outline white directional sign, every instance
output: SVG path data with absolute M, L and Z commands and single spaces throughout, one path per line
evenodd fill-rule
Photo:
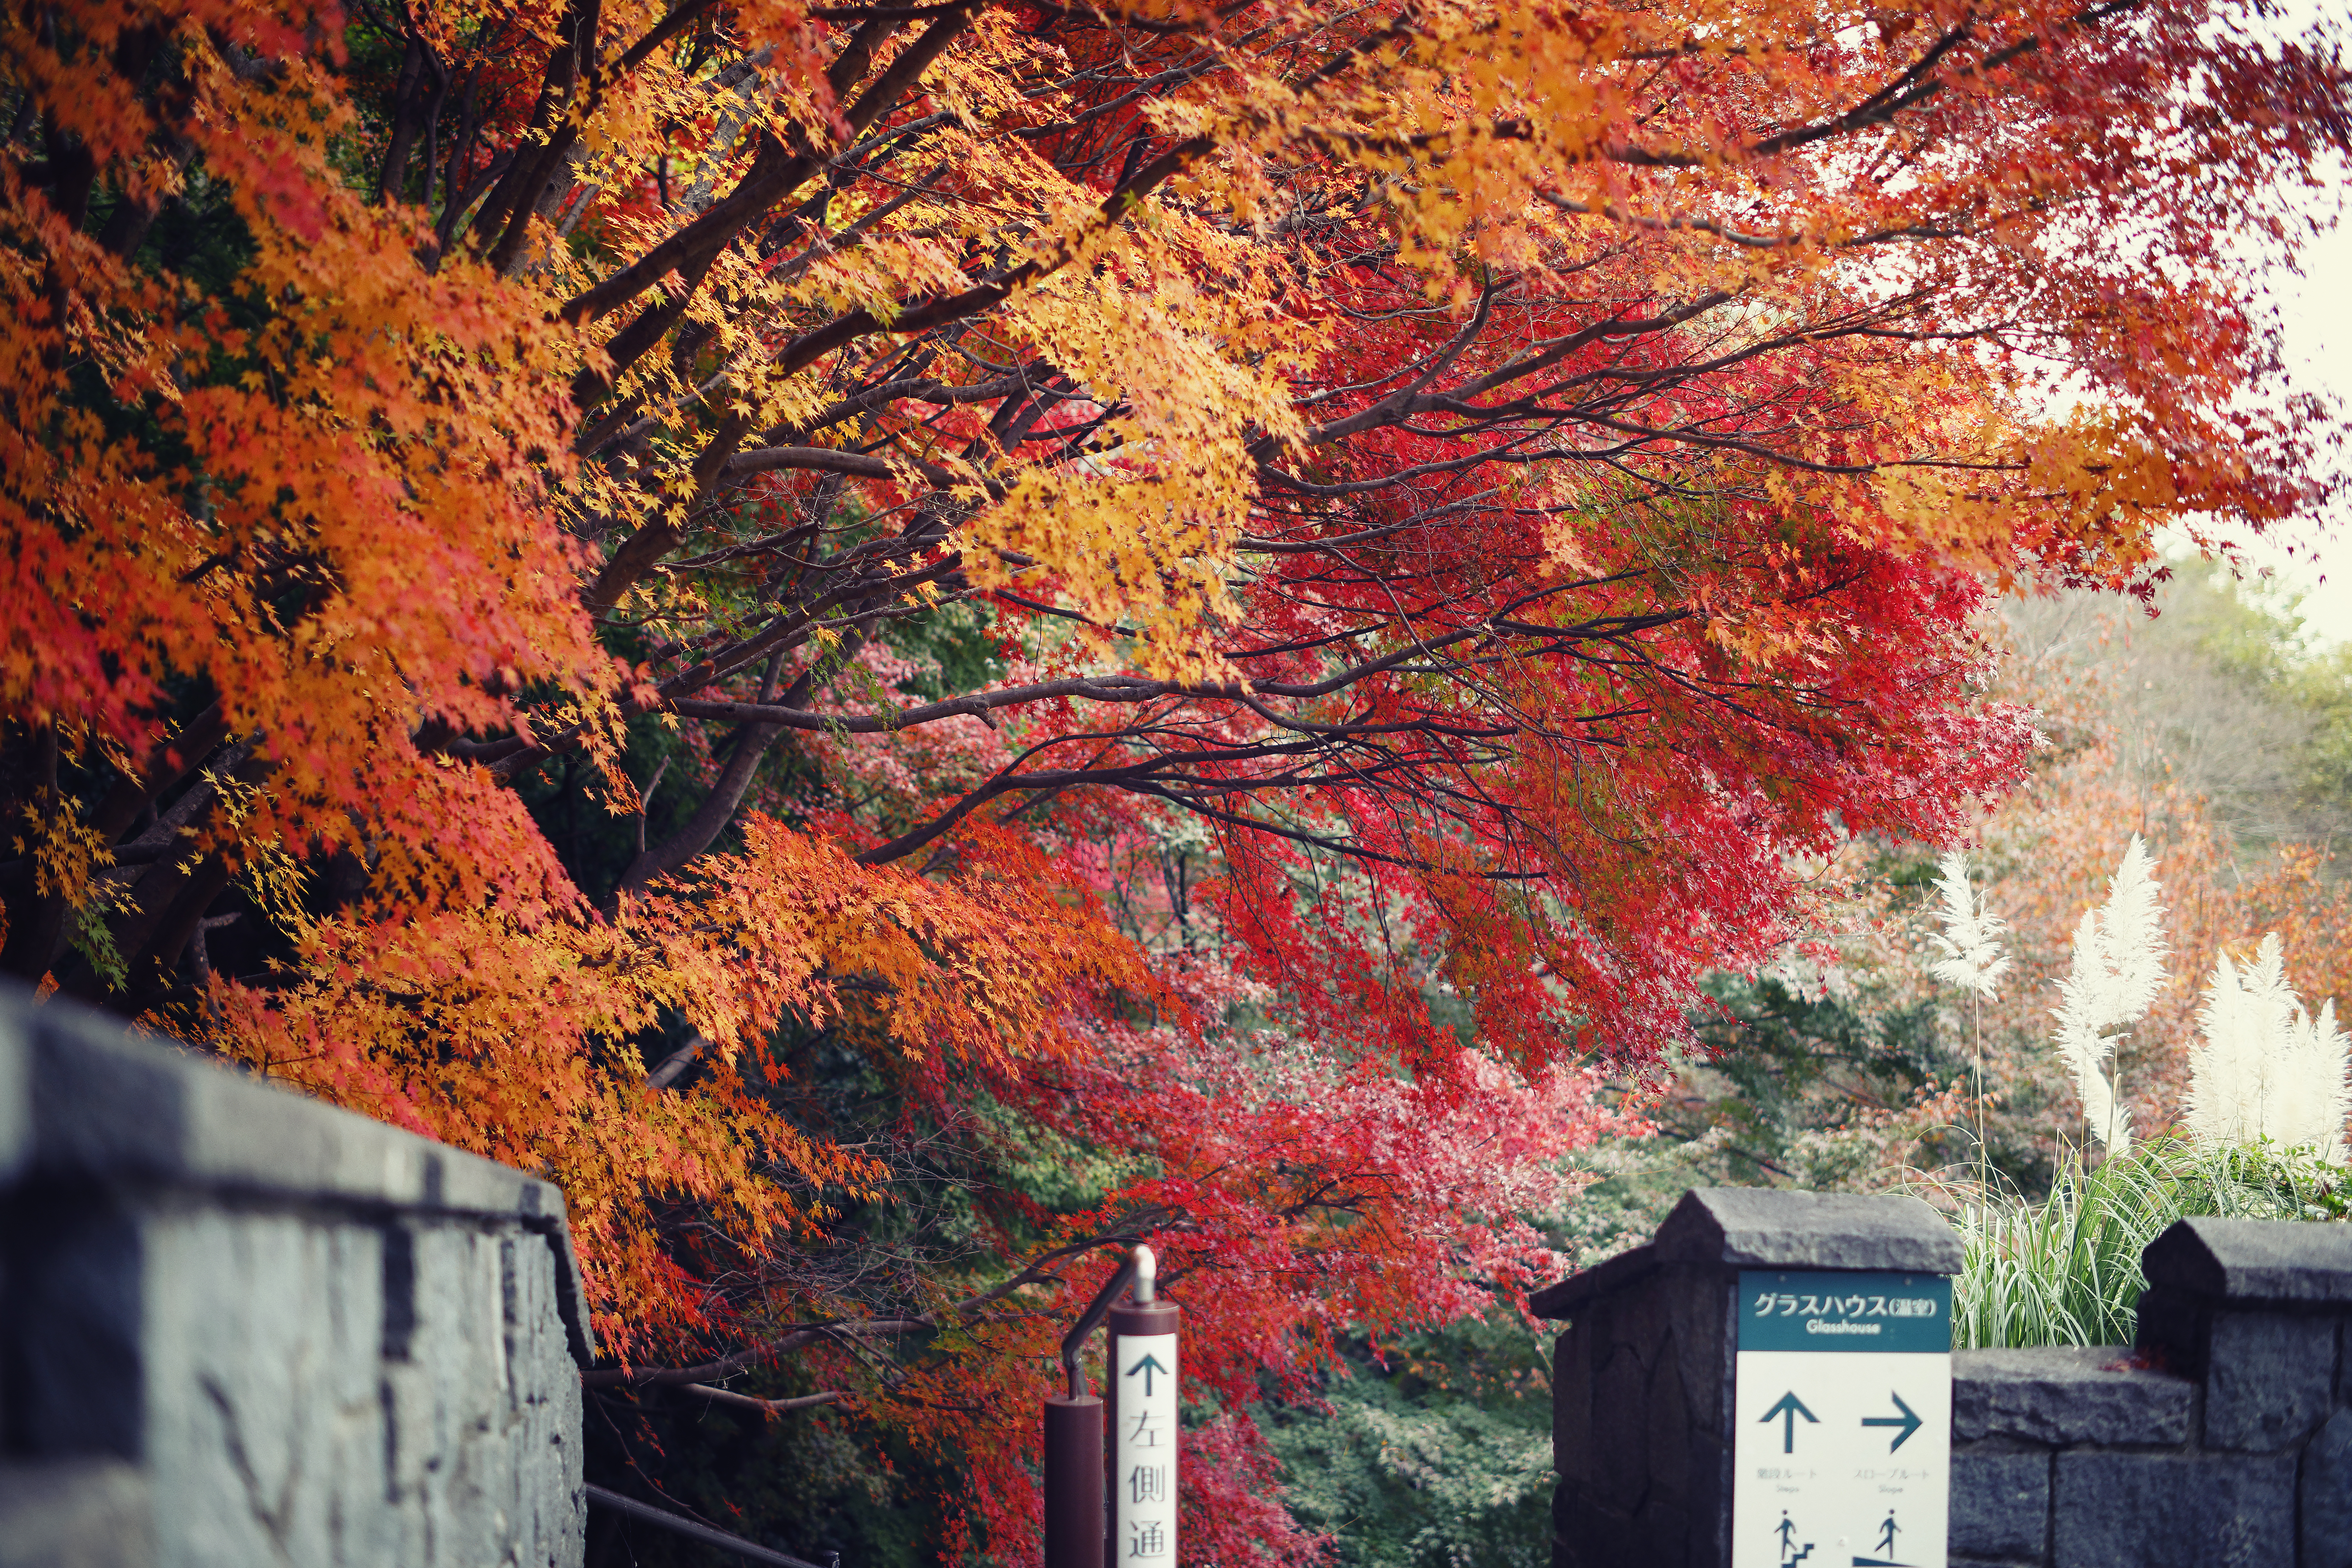
M 1950 1429 L 1950 1284 L 1943 1276 L 1886 1273 L 1742 1271 L 1736 1370 L 1732 1568 L 1946 1568 Z
M 1110 1373 L 1118 1379 L 1117 1429 L 1112 1437 L 1114 1466 L 1110 1480 L 1114 1507 L 1110 1557 L 1117 1568 L 1172 1568 L 1177 1561 L 1178 1335 L 1114 1335 Z

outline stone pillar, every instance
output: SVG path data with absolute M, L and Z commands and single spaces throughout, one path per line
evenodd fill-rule
M 1567 1321 L 1554 1361 L 1555 1443 L 1554 1568 L 1727 1568 L 1729 1558 L 1738 1273 L 1744 1268 L 1957 1273 L 1962 1248 L 1948 1222 L 1918 1198 L 1751 1189 L 1712 1189 L 1687 1193 L 1649 1242 L 1539 1292 L 1531 1302 L 1538 1316 Z
M 247 1568 L 272 1563 L 425 1568 L 579 1568 L 584 1529 L 579 1370 L 594 1356 L 561 1191 L 525 1173 L 275 1089 L 65 1004 L 43 1004 L 0 987 L 0 1568 Z
M 2352 1568 L 2352 1226 L 2198 1217 L 2179 1220 L 2144 1251 L 2138 1356 L 2202 1384 L 2194 1439 L 2198 1492 L 2213 1505 L 2176 1519 L 2168 1539 L 2160 1544 L 2148 1525 L 2180 1513 L 2172 1506 L 2100 1510 L 2136 1522 L 2143 1537 L 2102 1559 L 2121 1561 L 2120 1550 L 2145 1550 L 2139 1561 L 2189 1557 L 2179 1546 L 2191 1534 L 2219 1554 L 2246 1547 L 2252 1531 L 2263 1561 L 2294 1561 L 2305 1568 Z M 2059 1559 L 2070 1559 L 2068 1494 L 2093 1490 L 2095 1477 L 2070 1478 L 2066 1454 L 2058 1459 Z

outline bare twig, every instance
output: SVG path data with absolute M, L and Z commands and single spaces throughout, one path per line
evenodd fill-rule
M 774 1399 L 763 1399 L 702 1384 L 680 1384 L 682 1391 L 727 1405 L 758 1410 L 772 1415 L 835 1404 L 847 1398 L 845 1392 L 828 1391 L 810 1395 Z

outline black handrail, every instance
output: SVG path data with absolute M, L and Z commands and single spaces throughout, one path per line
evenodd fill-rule
M 637 1500 L 591 1483 L 585 1487 L 588 1502 L 731 1552 L 744 1559 L 779 1568 L 821 1568 L 817 1565 L 699 1522 Z M 828 1553 L 830 1561 L 824 1568 L 839 1568 L 839 1553 Z
M 1073 1400 L 1086 1395 L 1085 1378 L 1078 1361 L 1085 1342 L 1104 1321 L 1119 1294 L 1130 1285 L 1137 1275 L 1139 1265 L 1136 1252 L 1131 1248 L 1116 1272 L 1097 1295 L 1084 1313 L 1061 1342 L 1060 1357 L 1067 1377 L 1067 1394 Z

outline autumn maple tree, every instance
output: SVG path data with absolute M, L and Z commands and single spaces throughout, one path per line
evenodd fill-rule
M 1558 1265 L 1514 1215 L 1559 1183 L 1559 1153 L 1607 1124 L 1591 1063 L 1637 1068 L 1678 1037 L 1703 973 L 1754 968 L 1790 930 L 1802 859 L 1859 832 L 1941 841 L 2019 771 L 2031 728 L 1979 694 L 1987 585 L 2137 581 L 2160 521 L 2278 524 L 2317 502 L 2310 406 L 2258 398 L 2277 371 L 2231 246 L 2297 238 L 2295 191 L 2346 149 L 2352 83 L 2325 38 L 2281 42 L 2239 5 L 1550 7 L 1475 3 L 842 4 L 130 0 L 15 6 L 0 25 L 0 509 L 4 968 L 319 1094 L 552 1175 L 571 1195 L 614 1391 L 695 1387 L 797 1353 L 830 1399 L 967 1467 L 970 1540 L 1020 1541 L 1038 1360 L 1113 1240 L 1152 1237 L 1195 1316 L 1212 1557 L 1291 1550 L 1244 1410 L 1265 1384 L 1308 1387 L 1338 1326 L 1442 1320 Z M 952 1246 L 858 1228 L 922 1170 L 960 1195 Z M 1008 1171 L 1082 1170 L 1051 1192 Z

